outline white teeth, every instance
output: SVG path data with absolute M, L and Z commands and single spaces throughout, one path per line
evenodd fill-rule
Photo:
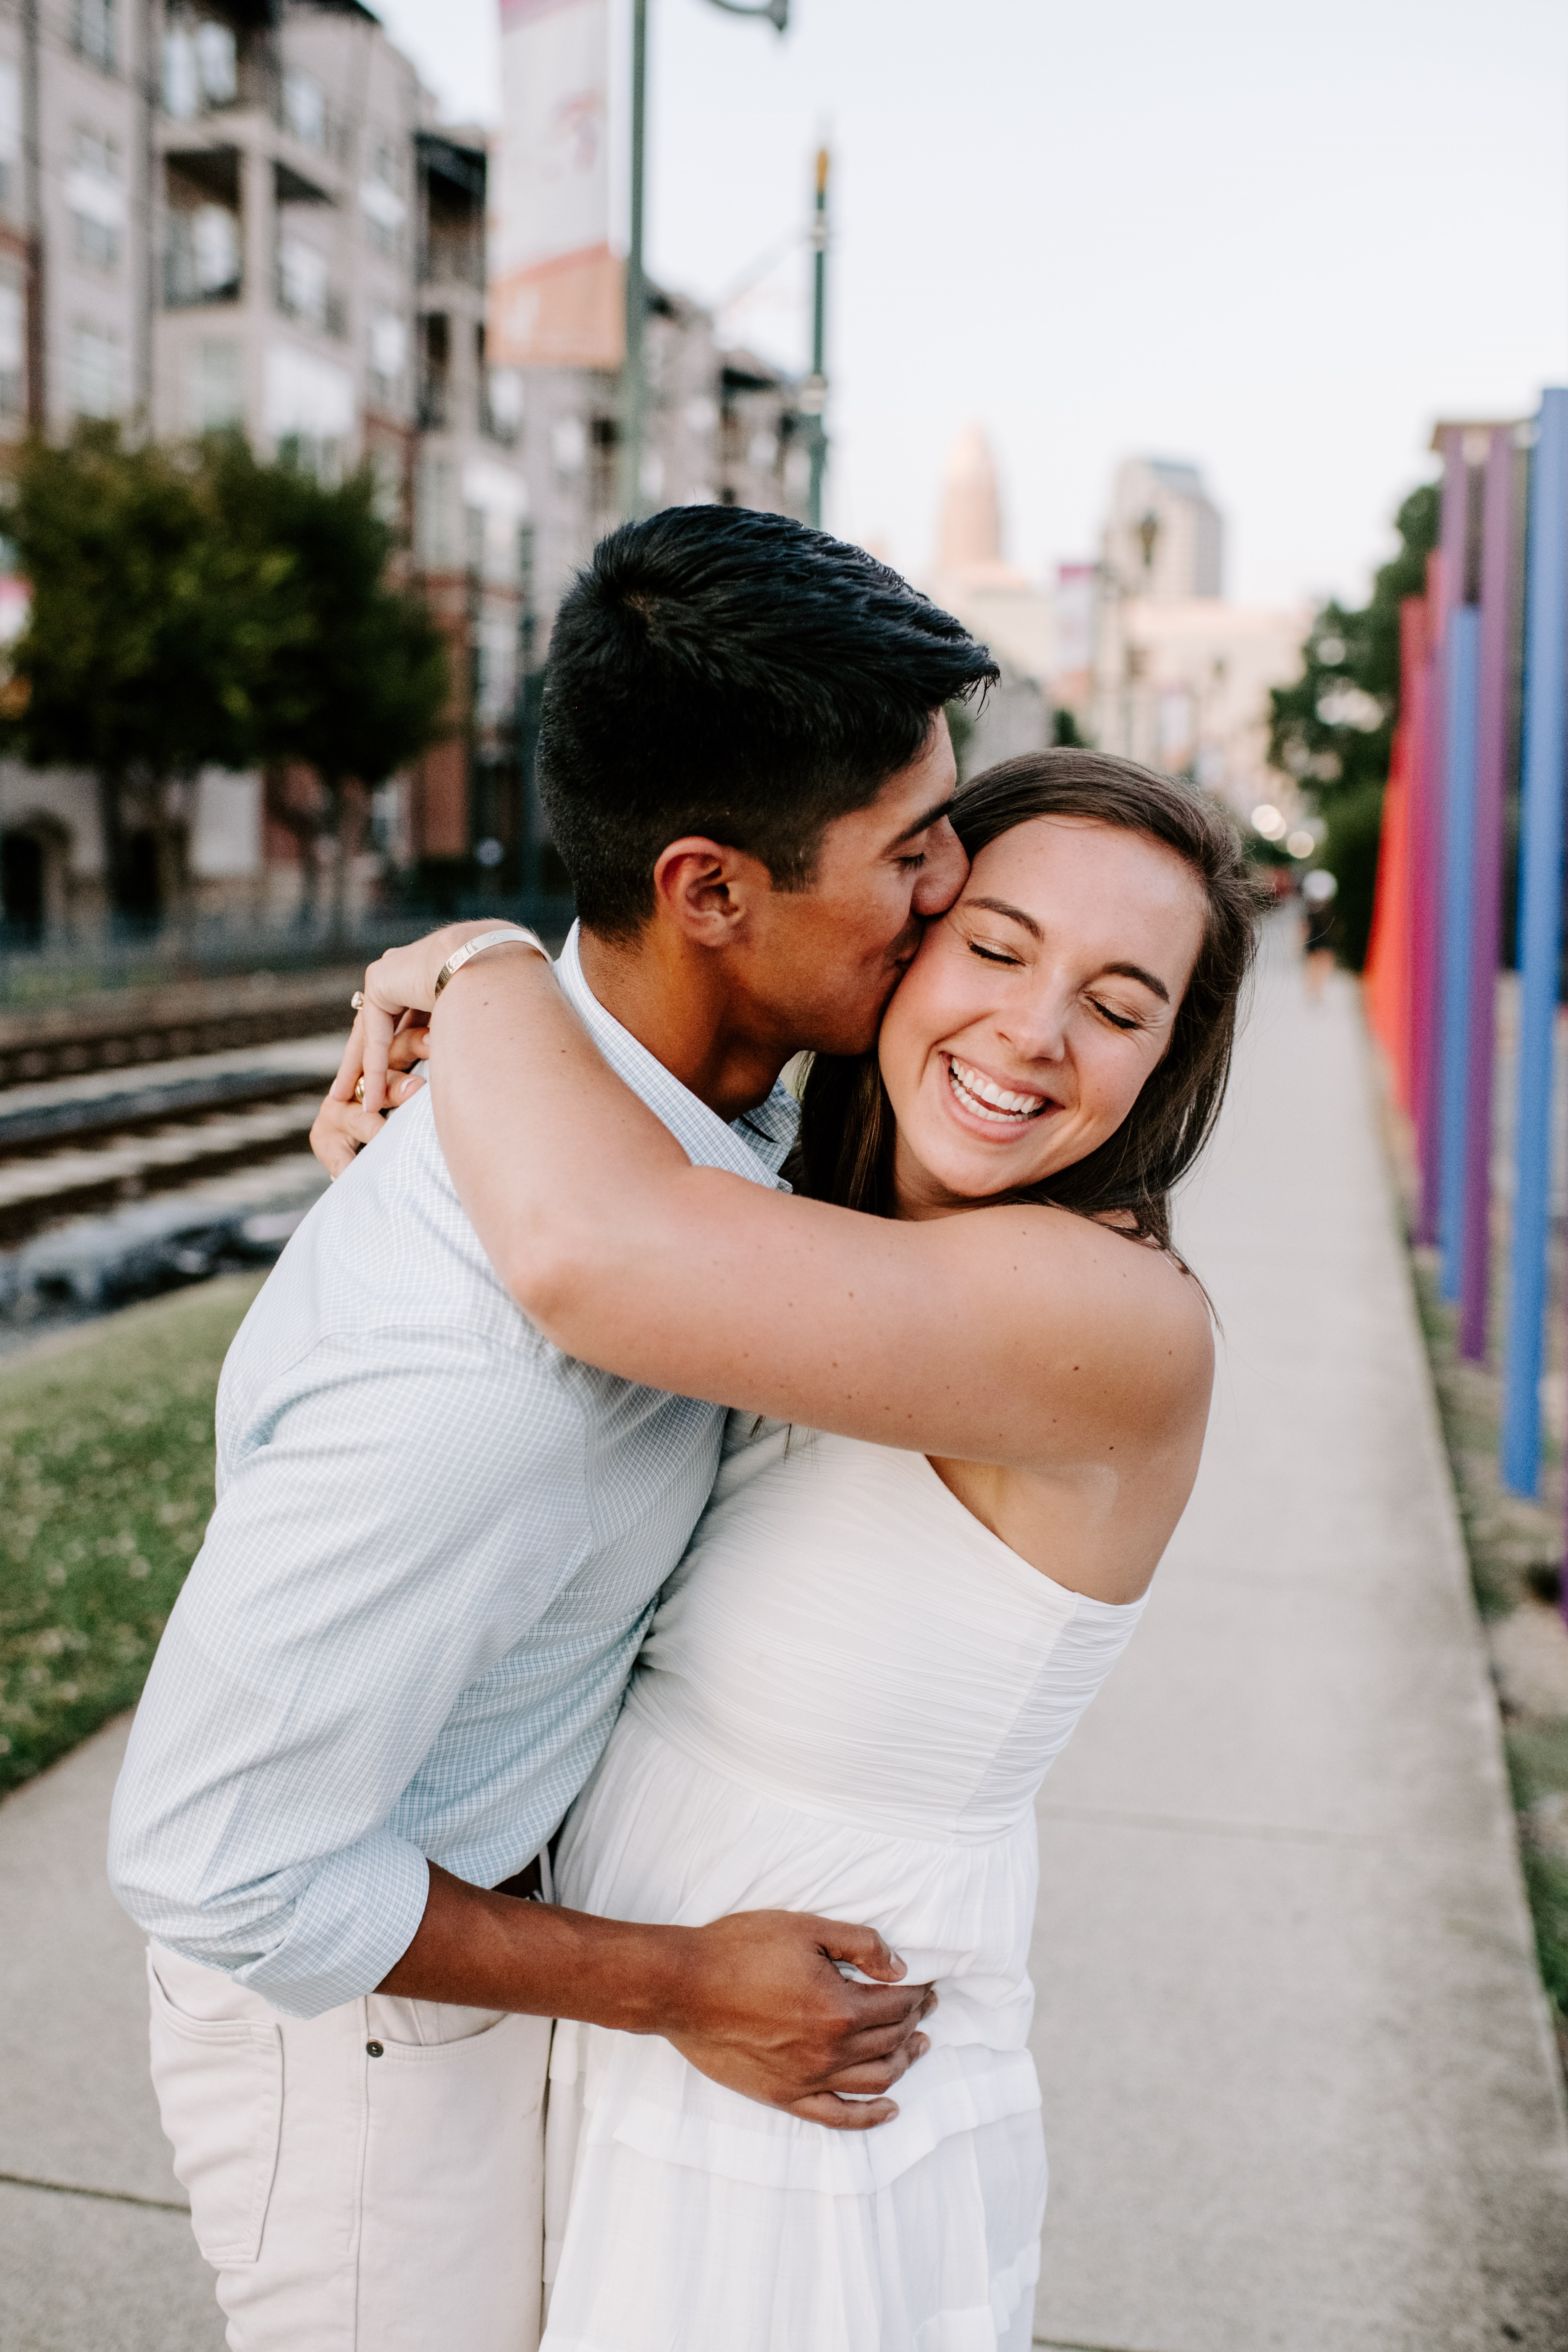
M 955 1095 L 969 1111 L 998 1124 L 1019 1124 L 1042 1112 L 1048 1098 L 1035 1095 L 1024 1095 L 1005 1089 L 968 1066 L 948 1056 L 948 1075 Z

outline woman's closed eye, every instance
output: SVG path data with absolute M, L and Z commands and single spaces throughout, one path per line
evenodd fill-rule
M 1089 1002 L 1093 1007 L 1106 1021 L 1118 1029 L 1126 1032 L 1135 1030 L 1144 1025 L 1138 1016 L 1120 1013 L 1100 1000 L 1090 998 Z
M 1017 966 L 1021 961 L 1016 955 L 995 946 L 971 940 L 968 943 L 971 953 L 982 960 L 994 964 Z

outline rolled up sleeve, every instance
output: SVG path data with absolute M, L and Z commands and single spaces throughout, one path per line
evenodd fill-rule
M 119 1900 L 153 1938 L 241 1980 L 286 2013 L 310 2017 L 374 1989 L 409 1945 L 427 1901 L 428 1863 L 397 1818 L 466 1689 L 526 1635 L 580 1548 L 573 1518 L 583 1489 L 576 1438 L 559 1399 L 540 1403 L 563 1422 L 553 1433 L 521 1427 L 516 1367 L 461 1336 L 414 1329 L 318 1343 L 261 1403 L 160 1647 L 132 1735 L 111 1817 L 110 1876 Z

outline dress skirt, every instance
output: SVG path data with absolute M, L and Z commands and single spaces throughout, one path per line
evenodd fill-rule
M 1047 2180 L 1037 2081 L 1026 2041 L 1033 2001 L 1026 1965 L 1037 1874 L 1032 1812 L 1001 1836 L 970 1843 L 910 1838 L 775 1801 L 675 1746 L 632 1705 L 570 1820 L 555 1865 L 558 1900 L 612 1917 L 698 1925 L 736 1911 L 788 1907 L 873 1925 L 907 1961 L 910 1981 L 936 1980 L 940 2004 L 925 2024 L 933 2047 L 897 2085 L 898 2118 L 866 2133 L 837 2133 L 755 2104 L 709 2081 L 664 2040 L 565 2022 L 555 2029 L 546 2141 L 547 2326 L 542 2352 L 1028 2352 Z

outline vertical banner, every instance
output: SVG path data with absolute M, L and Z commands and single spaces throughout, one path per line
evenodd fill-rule
M 1462 1213 L 1460 1349 L 1467 1360 L 1485 1360 L 1489 1286 L 1493 1084 L 1496 1045 L 1496 982 L 1500 961 L 1503 836 L 1518 645 L 1516 625 L 1519 533 L 1516 521 L 1517 430 L 1507 425 L 1493 427 L 1488 437 L 1482 524 L 1472 917 L 1467 1112 Z
M 1450 773 L 1447 730 L 1450 706 L 1450 617 L 1464 593 L 1468 493 L 1463 428 L 1446 425 L 1438 435 L 1444 460 L 1439 550 L 1433 617 L 1433 686 L 1428 700 L 1427 843 L 1432 915 L 1429 965 L 1420 982 L 1431 994 L 1424 1097 L 1417 1121 L 1422 1184 L 1419 1239 L 1430 1243 L 1440 1239 L 1443 1156 L 1443 1108 L 1447 1045 L 1444 1024 L 1448 860 L 1447 826 Z
M 1410 980 L 1412 1103 L 1420 1180 L 1415 1238 L 1430 1244 L 1436 1234 L 1437 991 L 1441 857 L 1440 730 L 1435 708 L 1441 674 L 1438 638 L 1442 614 L 1442 557 L 1434 550 L 1427 562 L 1423 659 L 1415 694 L 1412 749 L 1412 956 Z
M 608 0 L 500 0 L 503 116 L 493 197 L 486 356 L 493 366 L 557 365 L 617 370 L 625 355 L 623 269 L 609 243 Z
M 1519 909 L 1520 1037 L 1517 1070 L 1516 1181 L 1510 1241 L 1501 1462 L 1503 1483 L 1517 1494 L 1538 1493 L 1543 1328 L 1548 1285 L 1555 1046 L 1562 937 L 1565 777 L 1568 773 L 1568 388 L 1544 391 L 1532 456 L 1528 521 Z
M 1441 1065 L 1439 1201 L 1440 1292 L 1445 1300 L 1457 1301 L 1461 1288 L 1467 1134 L 1469 1116 L 1469 1055 L 1476 817 L 1477 712 L 1479 678 L 1480 614 L 1474 603 L 1457 604 L 1449 614 L 1445 667 L 1444 883 L 1441 953 Z
M 1364 999 L 1369 1024 L 1383 1049 L 1394 1099 L 1401 1110 L 1408 1111 L 1409 1097 L 1407 995 L 1409 950 L 1410 775 L 1409 688 L 1402 688 L 1401 716 L 1393 739 L 1389 774 L 1384 799 L 1373 914 L 1363 982 Z M 1409 635 L 1402 610 L 1402 641 Z

